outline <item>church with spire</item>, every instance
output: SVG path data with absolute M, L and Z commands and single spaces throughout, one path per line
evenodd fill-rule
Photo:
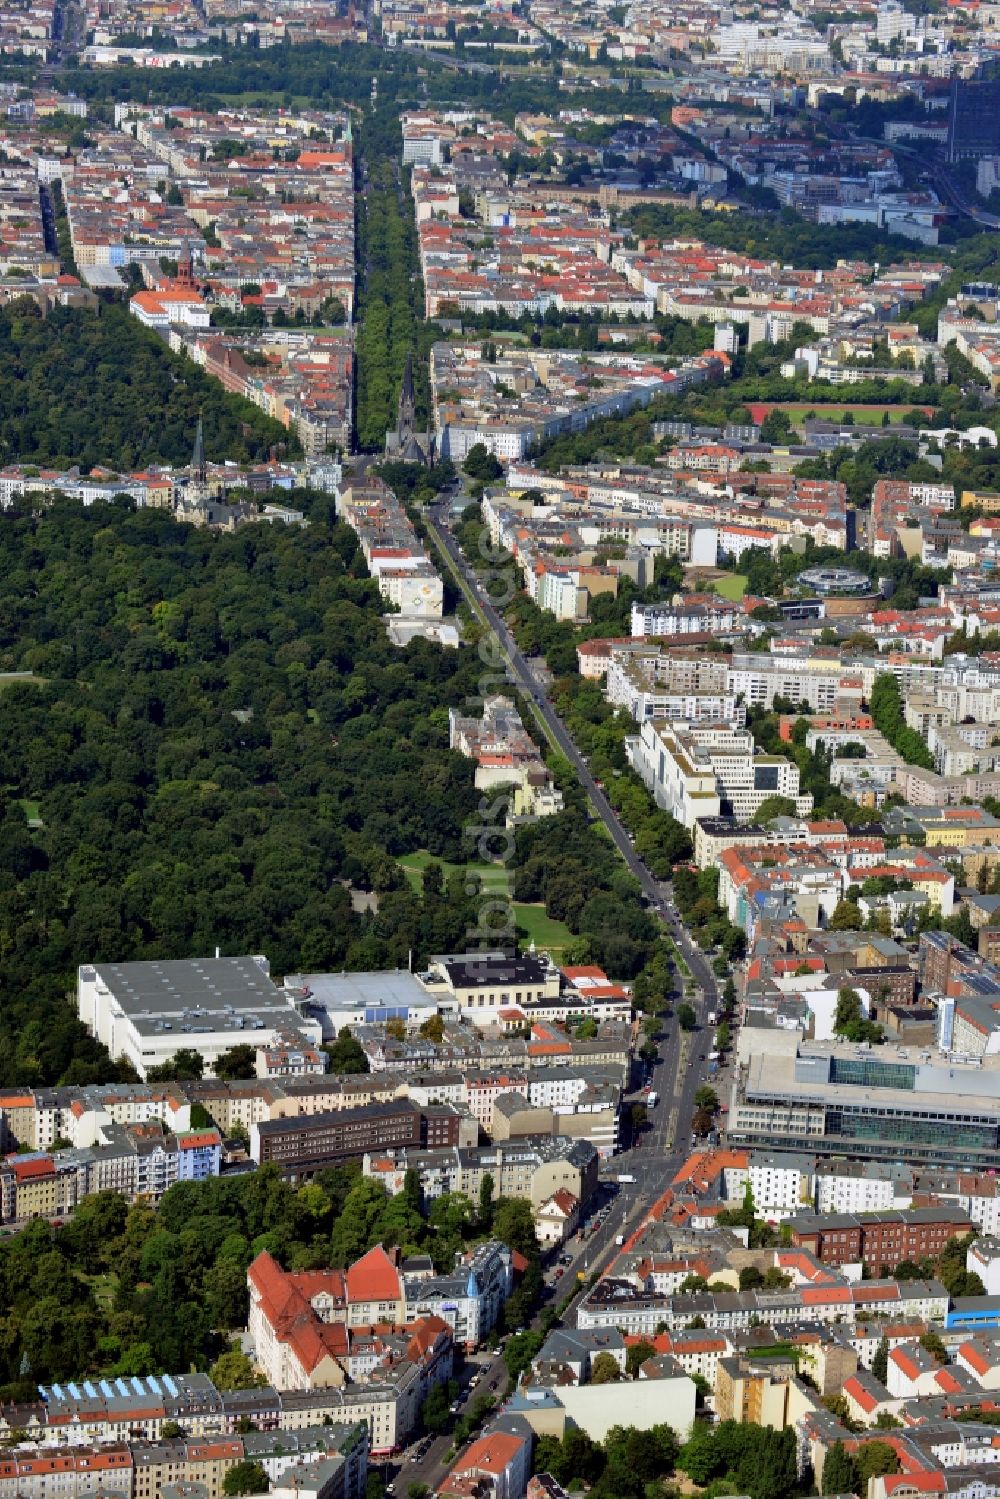
M 391 461 L 415 463 L 430 467 L 435 463 L 435 438 L 431 431 L 416 431 L 416 401 L 413 377 L 412 354 L 408 352 L 399 396 L 396 426 L 386 433 L 385 457 Z
M 224 492 L 218 476 L 209 477 L 202 418 L 199 414 L 186 481 L 180 489 L 175 502 L 175 513 L 178 519 L 200 526 L 207 525 L 232 530 L 252 510 L 248 505 L 227 506 L 224 501 Z

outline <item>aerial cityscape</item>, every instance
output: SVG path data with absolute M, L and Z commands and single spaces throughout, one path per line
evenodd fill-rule
M 623 0 L 0 0 L 0 1499 L 1000 1499 L 1000 7 L 989 0 L 669 0 L 652 8 Z

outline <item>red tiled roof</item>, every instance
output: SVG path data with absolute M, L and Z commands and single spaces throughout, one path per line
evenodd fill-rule
M 452 1329 L 440 1318 L 432 1314 L 421 1318 L 410 1327 L 410 1340 L 407 1351 L 410 1358 L 416 1361 L 431 1352 L 441 1336 L 445 1335 L 449 1340 L 452 1336 Z
M 20 1160 L 15 1157 L 8 1159 L 7 1163 L 19 1183 L 32 1179 L 38 1179 L 52 1175 L 54 1171 L 54 1165 L 51 1156 Z
M 347 1270 L 345 1275 L 348 1300 L 354 1303 L 365 1301 L 399 1301 L 401 1294 L 401 1285 L 398 1271 L 389 1256 L 381 1245 L 377 1245 Z
M 347 1331 L 343 1324 L 321 1322 L 310 1304 L 310 1296 L 323 1289 L 342 1302 L 346 1300 L 343 1275 L 341 1271 L 319 1272 L 309 1275 L 294 1276 L 285 1272 L 273 1257 L 265 1251 L 258 1255 L 249 1268 L 248 1278 L 261 1303 L 261 1310 L 279 1340 L 288 1343 L 305 1371 L 310 1374 L 325 1357 L 345 1357 L 349 1350 Z
M 485 1435 L 472 1444 L 453 1472 L 457 1474 L 472 1472 L 488 1473 L 497 1476 L 501 1475 L 515 1459 L 524 1446 L 525 1438 L 502 1432 L 492 1432 Z

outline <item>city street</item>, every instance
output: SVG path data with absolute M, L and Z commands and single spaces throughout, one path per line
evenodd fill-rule
M 691 998 L 698 1020 L 697 1029 L 686 1033 L 675 1023 L 666 1024 L 660 1040 L 658 1059 L 649 1070 L 650 1085 L 659 1101 L 649 1109 L 647 1126 L 630 1147 L 601 1164 L 603 1189 L 590 1214 L 608 1207 L 603 1221 L 590 1237 L 578 1233 L 566 1248 L 573 1258 L 569 1266 L 550 1265 L 546 1271 L 546 1306 L 560 1301 L 575 1277 L 583 1276 L 579 1291 L 560 1318 L 565 1325 L 574 1325 L 576 1307 L 590 1277 L 605 1270 L 619 1251 L 616 1239 L 632 1232 L 668 1185 L 691 1149 L 695 1094 L 707 1078 L 707 1059 L 713 1038 L 706 1016 L 718 1007 L 717 983 L 708 961 L 690 939 L 673 904 L 668 887 L 657 881 L 636 853 L 628 835 L 552 705 L 543 684 L 537 680 L 503 620 L 446 525 L 447 503 L 441 502 L 425 515 L 430 535 L 472 609 L 497 637 L 507 661 L 511 680 L 530 701 L 539 724 L 551 742 L 573 766 L 593 808 L 673 940 L 697 987 Z M 411 1484 L 425 1483 L 432 1490 L 444 1475 L 451 1438 L 447 1434 L 434 1439 L 423 1456 L 413 1462 L 406 1452 L 383 1470 L 395 1496 L 405 1496 Z M 475 1389 L 464 1382 L 458 1413 L 464 1412 L 484 1393 L 501 1400 L 507 1387 L 507 1371 L 501 1354 L 467 1361 L 462 1380 L 479 1375 Z M 640 1091 L 629 1100 L 644 1101 Z
M 591 1213 L 611 1204 L 605 1222 L 587 1239 L 578 1234 L 564 1248 L 572 1257 L 570 1265 L 561 1267 L 555 1254 L 545 1270 L 546 1298 L 532 1325 L 539 1325 L 543 1309 L 561 1302 L 575 1282 L 579 1288 L 560 1321 L 571 1327 L 575 1322 L 575 1309 L 587 1286 L 576 1278 L 582 1273 L 586 1280 L 605 1269 L 619 1251 L 616 1239 L 637 1227 L 652 1198 L 643 1181 L 653 1179 L 636 1173 L 636 1184 L 623 1184 L 617 1194 L 610 1197 L 605 1190 L 593 1205 Z M 436 1436 L 422 1458 L 413 1462 L 408 1454 L 417 1451 L 421 1441 L 414 1442 L 411 1448 L 381 1468 L 386 1484 L 392 1483 L 395 1499 L 405 1499 L 410 1485 L 424 1483 L 433 1491 L 446 1472 L 444 1457 L 452 1445 L 451 1435 Z M 457 1415 L 465 1412 L 480 1397 L 489 1393 L 501 1404 L 508 1386 L 508 1376 L 502 1353 L 478 1355 L 466 1360 L 462 1373 L 463 1390 Z M 614 1157 L 601 1177 L 606 1181 L 613 1181 L 618 1172 L 634 1173 L 628 1153 Z M 666 1174 L 667 1162 L 660 1158 L 660 1172 Z M 478 1376 L 474 1389 L 467 1383 L 471 1376 Z
M 636 853 L 629 836 L 552 705 L 542 684 L 536 680 L 500 613 L 496 609 L 445 523 L 448 505 L 442 502 L 426 515 L 429 532 L 457 576 L 470 603 L 499 640 L 508 663 L 512 681 L 532 703 L 534 712 L 552 742 L 573 766 L 591 804 L 652 907 L 656 910 L 676 943 L 709 1010 L 717 1009 L 717 984 L 709 963 L 689 938 L 670 899 L 664 893 L 664 889 Z

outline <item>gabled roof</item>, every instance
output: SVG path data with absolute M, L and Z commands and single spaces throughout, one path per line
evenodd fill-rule
M 410 1329 L 410 1340 L 407 1351 L 409 1357 L 415 1361 L 425 1357 L 431 1352 L 441 1336 L 445 1335 L 450 1339 L 452 1335 L 450 1326 L 435 1314 L 429 1314 L 416 1321 Z
M 525 1445 L 526 1438 L 502 1432 L 492 1432 L 485 1435 L 472 1444 L 454 1471 L 458 1473 L 478 1472 L 499 1475 L 504 1472 Z
M 399 1273 L 389 1256 L 381 1245 L 377 1245 L 347 1270 L 345 1275 L 348 1300 L 353 1303 L 368 1301 L 398 1301 L 402 1293 Z

